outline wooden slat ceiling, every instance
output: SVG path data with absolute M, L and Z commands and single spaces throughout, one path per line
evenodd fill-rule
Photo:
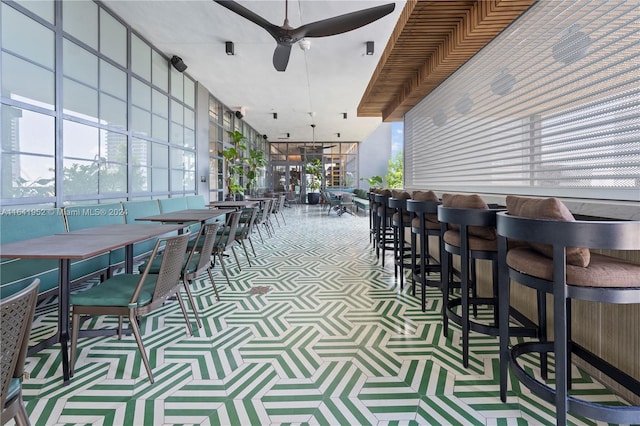
M 358 107 L 358 117 L 382 117 L 385 122 L 402 121 L 404 113 L 415 105 L 532 5 L 537 0 L 486 0 L 470 1 L 442 0 L 436 1 L 408 0 L 368 86 Z

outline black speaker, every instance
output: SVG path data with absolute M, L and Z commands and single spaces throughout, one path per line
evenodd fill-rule
M 187 65 L 185 64 L 184 63 L 180 57 L 174 55 L 171 59 L 170 61 L 171 63 L 175 68 L 177 70 L 180 72 L 184 72 L 187 68 Z
M 263 134 L 263 139 L 266 140 L 268 139 L 268 136 L 265 134 Z
M 235 111 L 235 117 L 239 119 L 242 119 L 244 117 L 241 111 Z

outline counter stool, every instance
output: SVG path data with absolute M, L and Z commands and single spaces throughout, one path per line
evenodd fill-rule
M 447 338 L 449 319 L 462 327 L 463 364 L 466 369 L 469 363 L 469 332 L 474 331 L 486 335 L 499 336 L 498 319 L 499 294 L 498 289 L 498 254 L 497 239 L 495 227 L 497 209 L 492 209 L 477 195 L 443 194 L 442 205 L 438 206 L 438 219 L 441 224 L 441 282 L 443 298 L 443 334 Z M 491 261 L 493 290 L 491 297 L 478 297 L 476 285 L 477 281 L 476 262 L 479 258 Z M 507 319 L 511 313 L 523 326 L 514 328 L 510 333 L 515 336 L 537 336 L 541 334 L 534 323 L 507 305 Z M 476 317 L 478 305 L 490 305 L 493 309 L 493 325 L 470 320 L 469 310 L 471 306 Z M 450 299 L 452 287 L 452 255 L 460 256 L 460 297 Z M 538 301 L 539 310 L 545 310 L 544 300 Z M 461 306 L 460 315 L 454 310 L 457 306 Z M 545 318 L 539 311 L 540 318 Z M 543 299 L 540 294 L 538 299 Z
M 604 303 L 625 304 L 640 304 L 640 266 L 617 258 L 590 252 L 589 249 L 626 250 L 640 250 L 640 221 L 575 221 L 568 209 L 556 198 L 539 199 L 527 197 L 507 197 L 508 212 L 500 212 L 497 216 L 497 228 L 499 239 L 500 283 L 500 328 L 500 392 L 502 401 L 506 401 L 507 373 L 508 365 L 521 383 L 542 399 L 555 404 L 557 425 L 566 425 L 567 412 L 610 423 L 637 423 L 640 418 L 640 406 L 613 406 L 596 403 L 569 396 L 571 355 L 575 354 L 636 394 L 640 396 L 640 382 L 621 371 L 572 340 L 571 333 L 571 299 Z M 511 280 L 553 295 L 554 342 L 521 342 L 508 350 L 510 331 L 506 316 Z M 555 388 L 551 387 L 535 378 L 517 362 L 520 356 L 531 352 L 540 353 L 555 352 Z M 513 248 L 507 247 L 507 239 L 521 241 L 520 245 Z
M 407 201 L 412 195 L 405 191 L 396 191 L 393 197 L 388 200 L 389 207 L 393 212 L 391 220 L 391 225 L 393 233 L 394 269 L 394 276 L 398 280 L 398 271 L 400 276 L 400 288 L 403 289 L 404 279 L 404 267 L 410 268 L 413 266 L 409 261 L 411 257 L 411 245 L 405 240 L 405 231 L 411 228 L 412 215 L 407 210 Z
M 384 268 L 385 265 L 385 258 L 386 250 L 393 250 L 393 230 L 391 226 L 391 220 L 393 212 L 394 211 L 389 208 L 388 201 L 391 196 L 391 191 L 387 189 L 382 191 L 374 196 L 377 207 L 377 215 L 376 232 L 375 236 L 376 240 L 376 258 L 381 259 L 381 263 Z M 382 256 L 380 256 L 380 252 L 382 252 Z
M 440 274 L 440 261 L 433 257 L 430 252 L 429 241 L 429 236 L 436 236 L 438 239 L 438 249 L 440 246 L 440 225 L 437 219 L 437 207 L 440 203 L 436 195 L 430 191 L 433 196 L 431 201 L 420 201 L 415 193 L 421 191 L 414 191 L 413 199 L 407 201 L 407 211 L 413 213 L 414 216 L 411 223 L 411 260 L 412 282 L 412 293 L 415 297 L 415 289 L 416 281 L 418 281 L 421 287 L 421 292 L 422 312 L 426 311 L 426 286 L 441 288 L 441 280 L 429 280 L 428 275 L 435 272 Z M 417 243 L 419 237 L 419 248 Z
M 375 200 L 375 194 L 378 189 L 370 189 L 370 192 L 368 192 L 369 204 L 369 242 L 373 244 L 373 247 L 375 247 L 376 241 L 375 242 L 376 229 L 377 207 Z

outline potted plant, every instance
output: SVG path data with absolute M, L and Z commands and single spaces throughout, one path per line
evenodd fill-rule
M 236 130 L 234 131 L 227 131 L 227 134 L 232 138 L 232 146 L 225 149 L 222 153 L 225 160 L 225 168 L 226 170 L 225 181 L 228 193 L 225 199 L 232 200 L 236 199 L 236 194 L 244 195 L 244 189 L 240 181 L 240 179 L 244 172 L 243 162 L 244 163 L 243 153 L 246 149 L 245 141 L 246 139 L 244 135 Z
M 367 178 L 361 178 L 360 180 L 366 181 L 369 185 L 371 189 L 380 188 L 382 187 L 383 178 L 382 177 L 378 175 L 374 175 L 374 176 Z
M 308 204 L 318 204 L 320 200 L 320 196 L 319 191 L 321 187 L 322 181 L 322 177 L 323 169 L 322 164 L 320 160 L 316 158 L 309 163 L 307 163 L 305 167 L 305 171 L 311 178 L 307 186 L 309 190 L 307 194 Z

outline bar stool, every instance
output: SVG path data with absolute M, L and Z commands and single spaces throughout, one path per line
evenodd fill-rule
M 495 227 L 497 210 L 489 208 L 479 195 L 443 194 L 442 205 L 438 206 L 438 219 L 441 224 L 441 282 L 443 298 L 443 336 L 448 337 L 448 320 L 462 326 L 463 366 L 467 369 L 469 362 L 469 335 L 470 331 L 492 336 L 499 336 L 498 319 L 498 256 L 497 237 Z M 477 280 L 476 261 L 480 259 L 490 260 L 492 267 L 492 295 L 488 297 L 478 297 L 476 284 Z M 514 310 L 508 309 L 507 316 L 512 315 L 524 326 L 514 328 L 511 333 L 515 336 L 538 336 L 540 333 L 535 323 Z M 490 305 L 493 309 L 493 325 L 470 320 L 469 309 L 473 307 L 474 316 L 477 316 L 477 305 Z M 452 286 L 452 255 L 460 256 L 460 297 L 450 298 Z M 457 306 L 461 306 L 460 314 L 454 311 Z M 544 308 L 543 302 L 539 310 Z
M 407 211 L 412 213 L 414 216 L 411 222 L 411 259 L 412 281 L 412 293 L 415 297 L 415 290 L 416 280 L 420 283 L 421 289 L 422 312 L 426 311 L 426 286 L 441 288 L 441 280 L 429 280 L 428 275 L 435 272 L 440 273 L 441 269 L 440 261 L 431 255 L 429 244 L 429 236 L 435 236 L 438 240 L 438 250 L 440 246 L 440 224 L 437 219 L 437 206 L 441 204 L 437 196 L 431 191 L 414 191 L 412 195 L 413 199 L 407 201 Z M 419 238 L 419 248 L 417 242 L 418 237 Z M 418 259 L 418 250 L 419 252 L 419 262 Z
M 369 207 L 369 242 L 372 243 L 374 248 L 376 243 L 375 237 L 376 233 L 377 206 L 375 202 L 375 195 L 377 192 L 377 188 L 371 188 L 369 192 L 368 191 Z
M 388 189 L 384 189 L 374 196 L 375 202 L 377 206 L 376 246 L 376 255 L 378 259 L 381 259 L 382 266 L 385 267 L 385 258 L 386 250 L 393 250 L 393 230 L 391 227 L 391 219 L 393 212 L 388 205 L 388 201 L 391 196 L 391 191 Z M 382 252 L 382 257 L 380 256 L 380 252 Z
M 391 225 L 393 233 L 394 273 L 395 278 L 398 279 L 398 271 L 400 274 L 400 288 L 403 289 L 404 279 L 404 267 L 410 268 L 413 265 L 408 261 L 411 257 L 411 245 L 405 239 L 405 231 L 411 228 L 412 215 L 407 212 L 407 200 L 411 198 L 411 194 L 406 191 L 396 191 L 392 190 L 392 196 L 388 201 L 389 208 L 393 211 L 391 221 Z
M 640 382 L 621 371 L 572 340 L 571 333 L 571 300 L 575 299 L 594 302 L 620 304 L 640 304 L 640 265 L 612 257 L 590 252 L 589 249 L 626 250 L 640 250 L 640 221 L 576 221 L 565 205 L 555 198 L 541 199 L 511 196 L 507 198 L 507 212 L 497 213 L 497 229 L 499 238 L 500 310 L 500 392 L 502 401 L 506 401 L 507 375 L 508 365 L 521 383 L 542 399 L 555 404 L 557 425 L 566 425 L 567 412 L 610 423 L 637 423 L 640 418 L 640 406 L 610 406 L 580 399 L 576 396 L 569 396 L 571 355 L 575 354 L 636 394 L 640 396 Z M 520 343 L 508 349 L 510 334 L 506 311 L 509 301 L 511 280 L 521 284 L 553 295 L 554 329 L 554 342 L 545 341 Z M 555 352 L 555 388 L 551 387 L 535 378 L 517 362 L 519 357 L 531 352 L 538 353 Z M 521 241 L 520 245 L 512 248 L 507 246 L 507 239 Z

